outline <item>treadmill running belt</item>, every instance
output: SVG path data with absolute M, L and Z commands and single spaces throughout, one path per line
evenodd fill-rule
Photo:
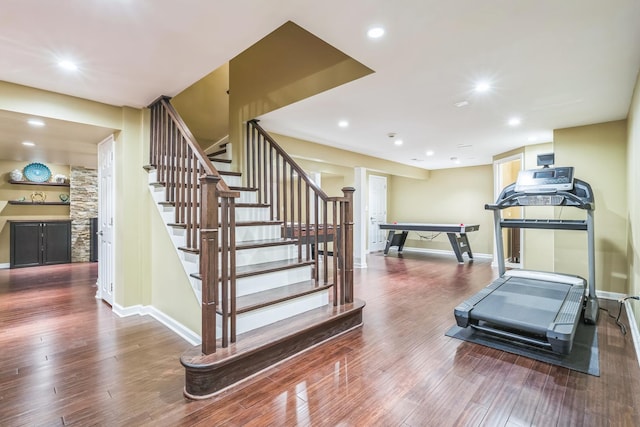
M 484 321 L 505 328 L 513 328 L 533 334 L 545 336 L 549 326 L 555 319 L 568 293 L 572 287 L 571 285 L 517 277 L 511 277 L 491 293 L 490 297 L 483 299 L 475 305 L 472 311 L 474 319 Z

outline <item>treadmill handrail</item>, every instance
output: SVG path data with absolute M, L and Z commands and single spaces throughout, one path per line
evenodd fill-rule
M 570 206 L 589 211 L 595 210 L 595 204 L 593 200 L 593 194 L 589 184 L 579 179 L 574 179 L 574 189 L 570 191 L 514 191 L 516 183 L 512 183 L 503 189 L 496 202 L 492 204 L 485 204 L 485 209 L 495 211 L 517 206 L 536 206 L 534 205 L 521 205 L 518 200 L 520 197 L 543 196 L 557 196 L 562 197 L 562 202 L 558 204 L 547 204 L 542 206 Z M 577 196 L 576 191 L 583 193 L 584 197 Z
M 533 193 L 527 192 L 520 192 L 514 193 L 494 204 L 485 204 L 485 210 L 500 210 L 516 206 L 529 206 L 527 205 L 519 205 L 517 198 L 524 196 L 543 196 L 556 195 L 564 197 L 563 203 L 556 205 L 547 205 L 550 206 L 559 206 L 568 205 L 586 210 L 594 210 L 596 205 L 592 202 L 586 202 L 574 194 L 563 191 L 552 192 L 537 192 Z M 566 202 L 567 199 L 573 203 L 567 204 Z

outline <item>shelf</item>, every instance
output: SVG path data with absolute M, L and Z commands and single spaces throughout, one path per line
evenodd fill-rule
M 9 180 L 10 185 L 11 184 L 24 185 L 30 185 L 49 186 L 53 186 L 68 187 L 71 185 L 67 182 L 63 183 L 49 182 L 41 182 L 23 181 L 19 181 Z
M 37 202 L 21 201 L 17 201 L 11 200 L 7 203 L 14 205 L 70 205 L 70 202 Z

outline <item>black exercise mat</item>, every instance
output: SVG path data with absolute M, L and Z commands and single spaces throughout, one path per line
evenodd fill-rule
M 600 376 L 597 328 L 596 325 L 588 325 L 580 322 L 577 328 L 571 353 L 565 356 L 556 354 L 543 350 L 512 342 L 469 328 L 461 328 L 454 324 L 444 335 L 451 337 L 478 344 L 548 363 L 595 376 Z

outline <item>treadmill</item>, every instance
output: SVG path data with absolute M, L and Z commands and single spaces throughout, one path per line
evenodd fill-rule
M 541 169 L 520 171 L 517 181 L 503 189 L 495 204 L 485 205 L 485 209 L 493 211 L 496 245 L 500 277 L 476 294 L 457 306 L 454 311 L 457 325 L 464 328 L 468 327 L 505 340 L 550 351 L 562 355 L 568 355 L 571 351 L 578 323 L 582 318 L 585 323 L 595 324 L 598 316 L 598 303 L 595 290 L 594 229 L 593 213 L 595 208 L 592 189 L 589 184 L 573 177 L 573 167 L 551 167 L 547 165 Z M 505 265 L 502 232 L 502 228 L 519 228 L 587 231 L 589 281 L 578 276 L 555 273 L 524 270 L 506 270 Z M 574 207 L 586 211 L 586 218 L 582 220 L 540 219 L 506 219 L 501 217 L 501 210 L 520 206 L 561 206 Z M 553 163 L 553 155 L 543 155 L 551 158 L 539 156 L 538 164 Z

